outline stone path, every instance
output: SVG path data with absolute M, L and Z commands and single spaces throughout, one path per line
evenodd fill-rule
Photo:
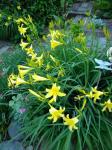
M 68 18 L 72 17 L 76 17 L 77 15 L 81 15 L 86 16 L 86 15 L 88 11 L 91 15 L 93 9 L 93 5 L 92 2 L 78 2 L 74 4 L 72 8 L 70 8 L 70 10 L 68 12 L 68 17 L 67 15 Z
M 0 55 L 7 51 L 13 50 L 12 49 L 12 44 L 9 42 L 4 41 L 0 41 Z
M 19 133 L 22 133 L 20 132 L 21 128 L 21 125 L 16 121 L 12 121 L 9 126 L 8 129 L 8 134 L 10 138 L 9 140 L 5 141 L 4 140 L 1 144 L 0 142 L 0 150 L 33 150 L 33 147 L 31 145 L 27 147 L 24 147 L 24 146 L 21 141 L 25 138 L 25 135 Z
M 80 20 L 83 20 L 84 21 L 84 25 L 85 27 L 87 23 L 91 20 L 91 21 L 95 21 L 95 23 L 99 23 L 100 26 L 102 23 L 102 27 L 104 25 L 108 27 L 106 28 L 108 28 L 110 32 L 111 38 L 112 40 L 112 19 L 95 19 L 87 16 L 87 12 L 89 12 L 92 17 L 93 15 L 93 3 L 91 2 L 84 2 L 84 0 L 77 1 L 68 12 L 67 16 L 68 20 L 69 18 L 73 18 L 74 22 L 75 23 L 76 23 Z M 98 40 L 99 44 L 103 47 L 101 48 L 105 48 L 106 44 L 106 42 L 107 42 L 103 32 L 102 28 L 97 28 L 95 31 L 97 38 L 98 36 Z M 85 32 L 87 36 L 90 35 L 88 36 L 92 35 L 92 31 L 91 30 L 87 30 L 84 26 L 85 30 Z

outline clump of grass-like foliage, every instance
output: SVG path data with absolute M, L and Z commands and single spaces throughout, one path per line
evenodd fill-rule
M 49 26 L 49 34 L 41 40 L 39 38 L 35 27 L 30 17 L 27 19 L 23 18 L 18 20 L 18 28 L 22 37 L 20 45 L 27 55 L 27 60 L 22 64 L 18 65 L 18 74 L 11 74 L 8 79 L 8 84 L 12 91 L 16 91 L 18 93 L 12 99 L 9 104 L 13 109 L 16 115 L 16 119 L 20 118 L 18 122 L 22 122 L 23 126 L 21 133 L 26 135 L 23 142 L 27 142 L 30 144 L 34 145 L 35 149 L 41 148 L 43 150 L 47 149 L 52 150 L 70 150 L 75 149 L 79 150 L 86 149 L 92 150 L 96 149 L 111 150 L 112 134 L 112 126 L 110 114 L 112 110 L 111 94 L 112 90 L 111 68 L 111 64 L 107 62 L 99 60 L 100 59 L 105 60 L 106 52 L 98 51 L 97 47 L 94 47 L 94 41 L 89 48 L 87 44 L 88 37 L 85 35 L 82 21 L 76 24 L 71 20 L 64 23 L 63 21 L 59 19 L 55 22 L 51 22 Z M 98 67 L 96 63 L 100 64 Z M 106 63 L 110 64 L 106 66 Z M 102 62 L 103 68 L 101 65 Z

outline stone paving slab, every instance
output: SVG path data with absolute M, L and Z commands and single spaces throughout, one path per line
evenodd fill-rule
M 21 143 L 16 141 L 11 142 L 9 141 L 5 141 L 1 143 L 0 144 L 0 150 L 25 150 Z
M 99 37 L 104 37 L 104 34 L 102 30 L 100 29 L 96 29 L 95 32 L 96 36 Z M 92 30 L 85 30 L 85 33 L 88 35 L 92 34 Z
M 0 55 L 7 51 L 12 50 L 12 44 L 9 42 L 4 41 L 0 41 Z
M 70 8 L 69 12 L 68 10 L 67 18 L 76 17 L 74 16 L 80 15 L 87 16 L 87 12 L 91 12 L 89 13 L 92 14 L 93 6 L 92 2 L 78 2 L 80 3 L 75 3 L 72 8 Z
M 92 10 L 93 7 L 91 2 L 83 2 L 79 8 L 78 8 L 77 12 L 79 12 L 83 14 L 85 14 L 89 11 L 91 14 Z
M 87 45 L 88 47 L 91 47 L 93 43 L 94 47 L 91 48 L 94 50 L 94 48 L 97 48 L 98 50 L 101 50 L 103 49 L 106 48 L 106 44 L 107 44 L 106 38 L 105 37 L 99 37 L 95 39 L 92 39 L 92 37 L 91 34 L 87 36 Z M 92 41 L 92 40 L 94 40 Z M 92 39 L 92 40 L 91 39 Z
M 78 23 L 78 21 L 83 20 L 85 25 L 86 23 L 87 25 L 88 19 L 89 18 L 82 15 L 78 15 L 73 19 L 74 23 Z
M 81 3 L 77 3 L 73 4 L 73 7 L 71 8 L 69 8 L 73 11 L 77 11 L 78 9 L 81 5 Z
M 76 15 L 78 16 L 74 17 L 73 21 L 75 22 L 73 23 L 76 23 L 81 20 L 85 21 L 84 22 L 84 25 L 85 33 L 89 35 L 90 34 L 92 34 L 92 30 L 90 30 L 86 29 L 86 25 L 91 21 L 89 20 L 93 21 L 92 20 L 90 17 L 86 17 L 82 15 Z M 106 19 L 101 19 L 105 27 L 106 26 L 108 28 L 112 39 L 112 20 Z M 104 37 L 103 27 L 102 29 L 102 27 L 104 26 L 97 28 L 96 27 L 95 32 L 97 37 Z M 98 20 L 97 18 L 96 21 Z
M 108 28 L 109 28 L 110 32 L 112 32 L 112 19 L 102 19 Z

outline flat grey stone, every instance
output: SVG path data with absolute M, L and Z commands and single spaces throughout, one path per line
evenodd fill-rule
M 105 37 L 100 37 L 99 40 L 99 48 L 100 46 L 103 50 L 106 46 L 106 44 L 107 42 Z
M 12 44 L 8 42 L 4 41 L 0 41 L 0 55 L 9 50 L 9 49 L 13 49 L 11 48 L 12 46 Z
M 20 130 L 21 128 L 20 123 L 19 125 L 16 121 L 12 121 L 9 126 L 8 128 L 8 132 L 11 139 L 14 138 L 16 140 L 20 140 L 24 137 L 22 136 L 24 135 L 20 134 Z
M 81 5 L 81 3 L 75 3 L 73 6 L 72 11 L 77 11 L 78 9 Z
M 4 41 L 0 41 L 0 48 L 4 47 L 5 46 L 11 46 L 11 43 L 9 42 Z
M 87 36 L 87 45 L 88 47 L 91 47 L 93 42 L 94 47 L 97 47 L 97 49 L 102 50 L 106 47 L 106 44 L 107 42 L 105 37 L 98 37 L 95 39 L 94 40 L 92 39 L 92 35 Z M 93 41 L 92 40 L 93 40 Z
M 95 32 L 96 36 L 100 38 L 100 37 L 104 37 L 104 34 L 102 30 L 98 29 L 96 29 Z M 86 36 L 87 35 L 92 35 L 93 34 L 91 29 L 89 30 L 85 29 Z
M 1 143 L 0 144 L 0 150 L 24 150 L 24 149 L 21 143 L 16 141 L 11 142 L 9 141 L 5 141 Z
M 0 54 L 1 54 L 7 51 L 10 47 L 11 46 L 5 46 L 1 48 L 0 49 Z
M 90 12 L 91 15 L 93 8 L 93 4 L 90 2 L 81 2 L 83 3 L 78 3 L 74 4 L 72 8 L 71 9 L 70 11 L 69 9 L 68 15 L 72 14 L 73 15 L 74 13 L 74 17 L 76 15 L 86 15 L 87 12 Z
M 90 17 L 85 17 L 82 15 L 78 15 L 73 19 L 74 23 L 77 23 L 81 20 L 83 20 L 85 26 L 88 22 L 89 18 Z
M 91 12 L 92 7 L 91 3 L 87 2 L 83 2 L 79 8 L 78 9 L 79 12 L 87 13 L 85 12 L 89 11 Z

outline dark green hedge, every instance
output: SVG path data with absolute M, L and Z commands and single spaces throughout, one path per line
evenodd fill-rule
M 95 0 L 94 2 L 95 10 L 98 10 L 96 14 L 97 15 L 102 18 L 112 19 L 112 0 Z

